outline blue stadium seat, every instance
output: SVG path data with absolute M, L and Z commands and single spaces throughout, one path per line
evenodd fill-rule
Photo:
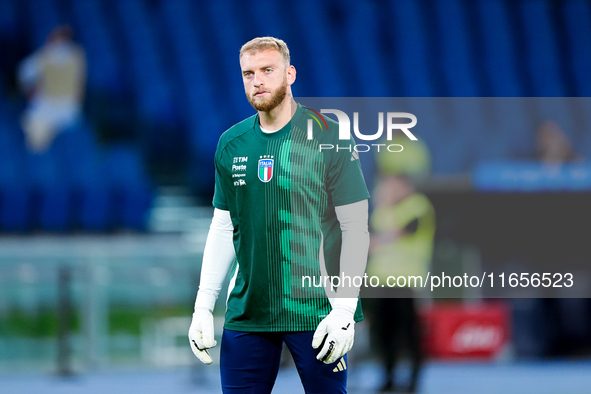
M 461 140 L 457 138 L 446 138 L 440 143 L 434 146 L 430 141 L 426 141 L 432 156 L 433 173 L 445 175 L 451 175 L 469 171 L 468 170 L 467 165 L 467 151 Z
M 438 95 L 433 76 L 430 63 L 428 42 L 426 34 L 426 24 L 420 3 L 415 0 L 397 0 L 389 3 L 390 9 L 385 11 L 393 21 L 389 30 L 392 41 L 397 44 L 394 48 L 395 54 L 394 58 L 398 60 L 398 69 L 400 70 L 403 96 L 416 97 L 433 97 Z
M 509 15 L 505 1 L 501 0 L 477 0 L 479 22 L 482 29 L 482 43 L 485 70 L 487 75 L 492 96 L 499 97 L 519 97 L 523 96 L 523 82 L 519 80 L 518 76 L 516 54 L 516 50 L 514 42 L 514 33 L 510 30 Z
M 141 119 L 156 125 L 169 124 L 177 121 L 175 105 L 169 80 L 162 64 L 162 49 L 158 44 L 156 27 L 146 3 L 140 0 L 121 0 L 116 2 L 116 6 L 119 16 L 128 48 L 130 52 L 130 73 L 135 94 L 136 110 Z M 162 132 L 171 129 L 163 127 Z
M 453 129 L 446 134 L 449 138 L 455 139 L 462 148 L 463 152 L 464 161 L 461 162 L 462 172 L 466 172 L 471 171 L 475 163 L 482 159 L 483 156 L 487 156 L 495 153 L 490 151 L 492 146 L 497 146 L 499 143 L 497 136 L 491 133 L 486 128 L 485 107 L 483 102 L 480 98 L 472 97 L 455 97 L 446 99 L 449 103 L 449 108 L 445 108 L 453 122 Z
M 120 94 L 123 90 L 122 72 L 120 68 L 121 63 L 117 57 L 113 43 L 113 39 L 108 29 L 108 23 L 104 10 L 98 0 L 70 0 L 72 11 L 76 21 L 75 25 L 76 33 L 85 49 L 88 57 L 88 84 L 90 89 L 95 89 L 99 91 L 106 91 L 112 94 Z
M 18 25 L 17 10 L 14 2 L 6 1 L 0 1 L 0 37 L 14 39 L 18 36 Z
M 50 149 L 42 154 L 28 154 L 26 158 L 28 166 L 28 173 L 29 189 L 32 194 L 33 202 L 33 215 L 34 221 L 33 226 L 46 231 L 63 232 L 71 228 L 71 224 L 69 214 L 69 209 L 71 201 L 71 197 L 67 182 L 63 174 L 59 165 L 59 160 L 54 149 Z
M 441 49 L 441 57 L 440 61 L 443 69 L 443 73 L 447 82 L 446 89 L 449 95 L 453 97 L 477 97 L 482 95 L 478 80 L 475 74 L 475 65 L 472 48 L 470 48 L 468 37 L 469 31 L 466 16 L 466 11 L 460 0 L 435 0 L 435 7 L 438 21 L 437 25 L 438 29 L 437 33 L 437 37 L 440 41 Z
M 338 65 L 333 52 L 334 51 L 333 44 L 335 40 L 330 29 L 326 28 L 325 23 L 330 19 L 326 10 L 326 2 L 320 2 L 312 0 L 301 0 L 293 3 L 294 10 L 293 11 L 295 18 L 299 24 L 307 26 L 299 32 L 299 33 L 311 57 L 314 61 L 313 73 L 315 85 L 322 85 L 317 88 L 320 96 L 331 97 L 345 97 L 348 86 L 342 83 L 344 79 L 344 71 L 340 65 Z
M 71 194 L 71 202 L 70 213 L 74 227 L 90 231 L 106 231 L 112 221 L 109 216 L 109 190 L 107 182 L 102 175 L 100 163 L 101 157 L 95 140 L 93 131 L 87 126 L 82 125 L 63 132 L 55 139 L 53 148 L 58 158 L 60 169 L 64 176 Z
M 591 69 L 591 42 L 588 37 L 591 37 L 591 5 L 588 1 L 582 0 L 566 0 L 561 2 L 564 19 L 569 22 L 565 24 L 567 36 L 569 52 L 569 70 L 574 81 L 574 95 L 580 97 L 582 121 L 574 131 L 573 140 L 576 151 L 588 159 L 591 155 L 591 98 L 591 76 L 589 72 Z
M 140 230 L 145 230 L 146 226 L 147 214 L 152 202 L 153 196 L 151 184 L 144 171 L 140 155 L 133 149 L 128 146 L 122 145 L 116 145 L 108 148 L 105 153 L 105 175 L 110 184 L 112 200 L 111 208 L 114 216 L 115 226 L 129 229 Z
M 64 21 L 54 0 L 27 0 L 28 12 L 30 19 L 29 29 L 31 29 L 32 36 L 31 37 L 32 40 L 31 44 L 33 48 L 37 48 L 43 45 L 51 29 L 57 25 L 64 23 Z
M 198 23 L 208 25 L 210 36 L 204 42 L 207 52 L 221 57 L 215 61 L 216 76 L 218 80 L 217 86 L 221 95 L 217 97 L 221 106 L 226 108 L 228 127 L 252 114 L 252 109 L 245 100 L 244 92 L 239 88 L 243 84 L 237 59 L 239 50 L 246 41 L 252 38 L 243 32 L 243 21 L 232 1 L 228 0 L 219 0 L 210 2 L 204 2 L 203 7 L 199 7 L 196 15 Z M 213 60 L 207 56 L 208 65 Z M 221 30 L 219 26 L 225 26 Z
M 566 21 L 565 25 L 569 43 L 571 72 L 575 83 L 576 81 L 574 95 L 584 97 L 591 97 L 591 77 L 589 72 L 591 68 L 591 29 L 591 4 L 585 0 L 566 0 L 561 3 Z
M 13 231 L 22 232 L 29 230 L 29 213 L 30 195 L 28 192 L 28 187 L 23 169 L 23 157 L 22 141 L 18 141 L 18 134 L 19 130 L 11 126 L 5 122 L 0 122 L 0 227 L 1 231 L 15 232 Z
M 345 1 L 343 5 L 345 29 L 344 38 L 348 44 L 350 53 L 349 60 L 354 66 L 353 70 L 357 77 L 355 80 L 359 81 L 357 96 L 370 97 L 389 97 L 392 92 L 388 90 L 389 75 L 386 71 L 385 63 L 380 45 L 380 38 L 379 23 L 373 22 L 379 20 L 379 4 L 374 2 L 367 2 Z M 367 69 L 370 64 L 371 71 Z
M 511 150 L 512 158 L 530 158 L 534 156 L 535 148 L 534 133 L 535 135 L 535 126 L 529 116 L 527 98 L 517 97 L 502 97 L 496 100 L 493 117 L 496 121 L 495 126 L 504 142 Z
M 261 0 L 257 2 L 257 6 L 255 12 L 251 14 L 257 17 L 251 22 L 257 32 L 256 36 L 270 36 L 279 37 L 285 40 L 289 40 L 288 35 L 288 31 L 289 24 L 286 24 L 282 18 L 278 18 L 277 15 L 284 15 L 290 10 L 283 7 L 281 2 L 270 0 Z M 240 11 L 244 10 L 246 13 L 248 8 L 253 8 L 246 4 L 240 4 L 244 2 L 236 2 L 235 7 L 241 7 Z M 244 29 L 246 33 L 247 28 Z
M 565 97 L 567 93 L 560 67 L 560 59 L 555 27 L 552 23 L 550 5 L 547 0 L 522 0 L 518 3 L 526 41 L 527 53 L 527 65 L 531 76 L 533 88 L 533 96 L 540 97 Z
M 169 37 L 175 62 L 178 69 L 177 76 L 179 104 L 180 111 L 187 129 L 190 155 L 188 177 L 193 189 L 201 193 L 207 193 L 213 187 L 213 179 L 204 179 L 213 173 L 213 156 L 219 137 L 224 130 L 231 126 L 232 122 L 228 118 L 233 106 L 215 105 L 217 97 L 220 93 L 220 85 L 221 81 L 210 78 L 211 68 L 211 58 L 207 56 L 208 50 L 208 40 L 204 40 L 202 31 L 199 27 L 199 17 L 206 17 L 200 13 L 201 9 L 193 2 L 184 0 L 172 0 L 161 3 L 161 13 L 166 31 Z M 235 60 L 233 65 L 235 72 L 239 74 L 238 64 Z M 249 106 L 242 95 L 243 105 Z M 232 91 L 239 92 L 239 88 Z

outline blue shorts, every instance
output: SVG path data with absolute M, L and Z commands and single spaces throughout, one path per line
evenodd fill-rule
M 243 332 L 224 330 L 221 345 L 221 380 L 223 393 L 260 394 L 266 394 L 271 393 L 279 368 L 283 343 L 287 345 L 292 355 L 306 394 L 329 394 L 346 393 L 347 373 L 347 362 L 346 355 L 332 364 L 325 364 L 315 359 L 319 349 L 313 349 L 311 345 L 314 331 L 281 333 L 271 332 Z

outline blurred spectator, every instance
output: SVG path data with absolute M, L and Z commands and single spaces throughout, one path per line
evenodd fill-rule
M 552 356 L 566 356 L 584 354 L 589 351 L 591 320 L 591 303 L 589 299 L 573 298 L 520 298 L 511 300 L 513 311 L 512 337 L 514 351 L 517 358 L 542 358 Z M 566 163 L 581 162 L 586 159 L 574 150 L 572 141 L 557 122 L 550 120 L 543 121 L 536 131 L 535 139 L 536 157 L 542 164 L 559 165 Z M 545 266 L 556 264 L 556 255 L 549 253 L 538 254 L 536 265 Z M 572 255 L 568 257 L 561 256 L 567 265 L 572 264 Z M 555 248 L 561 248 L 561 241 L 553 240 Z M 554 226 L 551 221 L 548 226 Z
M 567 162 L 575 162 L 584 160 L 583 157 L 574 151 L 572 142 L 562 129 L 559 124 L 551 120 L 545 120 L 539 127 L 536 133 L 536 146 L 537 158 L 544 163 L 555 164 L 559 164 Z
M 69 25 L 56 26 L 50 33 L 44 45 L 26 58 L 20 63 L 18 71 L 18 78 L 20 85 L 29 99 L 29 104 L 22 118 L 22 125 L 28 149 L 35 153 L 41 153 L 47 150 L 58 133 L 80 121 L 85 90 L 86 78 L 86 58 L 84 50 L 73 41 L 73 32 Z
M 371 239 L 371 249 L 367 275 L 380 277 L 380 283 L 386 283 L 388 276 L 400 277 L 419 276 L 425 277 L 431 261 L 435 228 L 435 216 L 433 206 L 425 195 L 415 192 L 414 188 L 404 175 L 390 175 L 380 181 L 373 196 L 375 208 L 370 220 L 373 231 Z M 372 329 L 385 371 L 384 381 L 381 391 L 416 392 L 422 358 L 419 322 L 414 301 L 412 288 L 408 287 L 388 289 L 386 297 L 375 300 Z M 411 364 L 411 375 L 406 387 L 401 387 L 395 378 L 395 365 L 405 349 Z
M 431 169 L 431 158 L 429 150 L 427 146 L 423 140 L 419 140 L 410 142 L 406 136 L 398 134 L 387 144 L 398 144 L 403 146 L 402 152 L 392 153 L 392 152 L 377 154 L 376 159 L 379 170 L 382 174 L 403 174 L 410 178 L 414 182 L 418 182 L 423 180 L 428 177 Z
M 425 143 L 420 140 L 409 143 L 404 136 L 396 136 L 391 142 L 404 146 L 403 152 L 378 154 L 376 160 L 379 176 L 372 200 L 374 208 L 370 220 L 372 230 L 370 256 L 367 271 L 370 276 L 378 276 L 384 283 L 389 276 L 425 276 L 431 261 L 435 228 L 435 216 L 433 207 L 426 196 L 415 191 L 413 182 L 422 182 L 428 177 L 431 166 L 431 156 Z M 372 336 L 384 367 L 384 380 L 380 391 L 416 392 L 422 359 L 421 346 L 421 332 L 415 303 L 413 290 L 409 287 L 391 289 L 381 298 L 372 300 L 370 311 L 372 318 Z M 405 386 L 400 385 L 395 373 L 396 362 L 405 355 L 410 359 L 411 371 L 410 378 Z

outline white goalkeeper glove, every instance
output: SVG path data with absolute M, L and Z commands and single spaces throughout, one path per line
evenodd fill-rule
M 354 311 L 349 308 L 336 306 L 319 324 L 313 336 L 312 347 L 316 350 L 321 344 L 326 335 L 324 345 L 318 354 L 316 358 L 326 364 L 332 364 L 345 354 L 352 348 L 354 341 Z
M 214 326 L 212 313 L 206 308 L 197 307 L 194 312 L 188 334 L 190 345 L 193 352 L 204 364 L 211 364 L 213 361 L 207 349 L 214 347 L 217 343 L 214 339 Z

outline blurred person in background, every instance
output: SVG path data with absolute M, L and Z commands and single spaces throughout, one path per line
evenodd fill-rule
M 215 210 L 204 250 L 199 289 L 188 337 L 192 351 L 203 362 L 209 365 L 213 361 L 207 350 L 215 345 L 212 313 L 219 293 L 229 273 L 233 270 L 222 338 L 220 368 L 223 393 L 271 393 L 278 372 L 283 343 L 289 347 L 306 393 L 347 393 L 347 353 L 353 345 L 355 322 L 363 319 L 357 289 L 329 300 L 324 287 L 305 288 L 302 283 L 304 274 L 321 280 L 322 267 L 333 267 L 351 277 L 364 275 L 369 244 L 368 221 L 368 193 L 357 154 L 353 151 L 319 150 L 319 144 L 328 143 L 351 147 L 353 140 L 339 140 L 338 123 L 323 117 L 326 129 L 318 130 L 312 139 L 308 139 L 306 121 L 319 114 L 293 101 L 291 87 L 297 77 L 284 41 L 271 37 L 261 37 L 246 43 L 240 51 L 240 63 L 246 96 L 257 114 L 233 126 L 220 137 L 215 156 L 216 177 L 213 203 Z
M 585 353 L 584 344 L 589 342 L 588 335 L 591 319 L 591 305 L 588 298 L 517 298 L 511 300 L 514 315 L 513 330 L 513 338 L 516 355 L 521 358 L 540 358 Z M 560 124 L 553 120 L 549 119 L 542 122 L 538 127 L 535 134 L 535 157 L 543 166 L 545 171 L 552 172 L 555 168 L 565 164 L 577 164 L 585 161 L 585 157 L 575 151 L 573 143 Z M 535 264 L 542 266 L 556 263 L 554 254 L 550 253 L 540 254 Z M 561 241 L 553 240 L 553 246 L 559 249 Z M 562 260 L 573 256 L 561 256 Z
M 58 133 L 77 123 L 81 119 L 83 102 L 85 91 L 87 66 L 85 50 L 73 41 L 73 33 L 71 27 L 67 25 L 61 25 L 56 27 L 50 32 L 44 45 L 26 58 L 20 64 L 18 70 L 18 79 L 22 89 L 29 99 L 29 104 L 22 117 L 22 126 L 27 147 L 32 153 L 42 153 L 47 150 Z
M 574 151 L 573 144 L 559 124 L 552 120 L 546 120 L 538 127 L 536 134 L 536 147 L 537 157 L 542 163 L 551 164 L 560 164 L 570 162 L 579 162 L 584 160 L 583 156 Z
M 374 209 L 370 217 L 371 237 L 370 256 L 367 269 L 367 275 L 380 277 L 380 283 L 386 283 L 389 276 L 400 277 L 422 276 L 424 280 L 431 264 L 435 226 L 435 213 L 432 204 L 424 194 L 416 192 L 412 180 L 417 181 L 426 177 L 430 167 L 430 156 L 426 146 L 421 140 L 404 144 L 404 155 L 397 153 L 393 155 L 382 154 L 377 156 L 379 175 L 373 197 Z M 405 287 L 389 288 L 382 298 L 372 299 L 371 329 L 374 346 L 380 358 L 384 371 L 383 381 L 380 392 L 416 392 L 423 357 L 421 349 L 421 329 L 414 297 L 414 290 L 408 280 Z M 400 383 L 401 379 L 396 378 L 396 363 L 405 356 L 410 360 L 410 376 L 405 385 Z

